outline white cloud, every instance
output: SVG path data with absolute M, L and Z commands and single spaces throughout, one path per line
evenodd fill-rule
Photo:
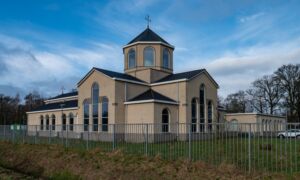
M 22 93 L 27 92 L 30 90 L 39 90 L 46 96 L 52 96 L 59 92 L 60 87 L 63 86 L 69 90 L 76 88 L 76 83 L 93 67 L 98 67 L 122 70 L 123 61 L 121 57 L 122 50 L 116 45 L 112 44 L 105 44 L 96 42 L 90 43 L 90 47 L 83 48 L 77 48 L 67 44 L 60 44 L 59 47 L 51 47 L 53 49 L 41 50 L 35 45 L 23 40 L 0 34 L 0 37 L 6 37 L 1 39 L 0 40 L 0 62 L 1 76 L 0 87 L 14 87 L 18 92 L 22 91 Z M 7 92 L 7 88 L 1 88 L 0 93 L 11 94 L 11 92 Z
M 244 89 L 248 88 L 253 81 L 258 78 L 264 75 L 271 74 L 278 68 L 284 64 L 292 63 L 293 64 L 300 63 L 300 46 L 299 39 L 296 39 L 291 42 L 287 42 L 286 44 L 274 44 L 266 47 L 264 46 L 257 46 L 249 48 L 240 49 L 235 53 L 226 53 L 222 56 L 205 65 L 205 66 L 221 86 L 219 93 L 224 96 L 240 89 Z
M 247 16 L 242 17 L 238 20 L 242 23 L 244 23 L 248 21 L 253 21 L 262 16 L 266 14 L 264 12 L 260 12 L 249 16 Z

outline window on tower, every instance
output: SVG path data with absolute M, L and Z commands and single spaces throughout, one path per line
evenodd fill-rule
M 163 53 L 163 63 L 162 64 L 164 68 L 169 68 L 170 60 L 170 54 L 168 49 L 166 48 L 164 48 Z
M 136 67 L 136 54 L 134 49 L 131 49 L 128 53 L 128 68 L 130 69 Z
M 154 62 L 155 56 L 154 58 L 155 54 L 154 49 L 153 47 L 146 47 L 144 50 L 144 66 L 154 66 Z

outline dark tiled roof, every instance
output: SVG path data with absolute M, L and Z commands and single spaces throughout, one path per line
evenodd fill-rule
M 205 69 L 200 69 L 198 70 L 197 70 L 185 72 L 180 73 L 172 74 L 166 77 L 155 82 L 156 83 L 170 81 L 182 79 L 189 79 L 199 74 L 200 73 L 205 71 Z
M 166 44 L 170 45 L 170 44 L 154 32 L 149 28 L 146 29 L 131 41 L 127 44 L 131 44 L 139 41 L 149 41 L 162 42 Z
M 129 80 L 134 81 L 145 83 L 145 82 L 141 80 L 127 74 L 116 72 L 103 69 L 98 68 L 94 68 L 98 71 L 101 72 L 106 75 L 112 78 L 117 78 Z
M 151 89 L 147 91 L 127 101 L 131 102 L 134 101 L 150 100 L 157 100 L 166 101 L 175 102 L 175 103 L 177 102 L 172 99 L 160 94 L 155 91 L 154 91 Z
M 49 100 L 54 99 L 63 98 L 73 96 L 77 96 L 78 94 L 78 92 L 76 91 L 72 92 L 66 93 L 53 97 L 54 98 L 49 98 Z
M 69 101 L 55 103 L 51 103 L 43 105 L 33 110 L 32 112 L 37 111 L 42 111 L 56 109 L 61 109 L 61 104 L 64 104 L 63 108 L 69 108 L 78 107 L 78 101 L 76 100 L 73 100 Z

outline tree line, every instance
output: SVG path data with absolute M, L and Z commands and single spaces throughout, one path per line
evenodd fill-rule
M 26 112 L 34 109 L 44 104 L 44 99 L 38 92 L 34 91 L 29 93 L 24 97 L 24 103 L 21 103 L 21 100 L 19 94 L 18 94 L 14 97 L 3 95 L 5 94 L 0 94 L 0 125 L 17 124 L 27 124 L 27 117 Z
M 230 112 L 235 113 L 255 112 L 267 114 L 287 116 L 289 122 L 300 122 L 300 64 L 291 64 L 287 65 L 280 66 L 273 74 L 263 76 L 252 82 L 250 88 L 246 90 L 240 90 L 237 92 L 230 94 L 224 99 L 220 98 L 219 102 Z

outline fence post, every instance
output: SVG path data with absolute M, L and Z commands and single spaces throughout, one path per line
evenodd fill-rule
M 37 132 L 38 134 L 37 129 L 37 125 L 35 125 L 35 133 L 34 140 L 34 144 L 36 144 L 37 136 Z
M 87 130 L 87 135 L 86 148 L 88 151 L 89 147 L 89 127 Z
M 68 130 L 70 126 L 69 125 L 65 125 L 66 127 L 66 145 L 64 146 L 68 147 Z
M 21 132 L 23 132 L 22 134 L 23 134 L 23 144 L 25 144 L 25 134 L 27 130 L 27 126 L 23 126 L 21 125 Z M 24 130 L 24 129 L 26 129 Z M 25 130 L 26 130 L 26 131 Z
M 13 134 L 12 132 L 13 138 L 13 143 L 15 143 L 15 132 L 14 128 L 15 130 L 14 126 L 15 125 L 11 126 L 12 128 Z
M 189 160 L 191 160 L 192 159 L 191 154 L 191 124 L 188 124 L 189 129 L 188 127 L 189 135 L 189 140 L 188 138 L 189 142 L 189 150 L 188 148 L 189 154 Z
M 114 151 L 115 149 L 115 124 L 113 124 L 113 130 L 112 128 L 113 132 L 113 144 L 112 145 L 114 146 L 112 147 Z
M 145 149 L 145 153 L 147 157 L 148 155 L 148 124 L 146 124 L 146 138 Z
M 248 170 L 250 174 L 251 171 L 251 124 L 249 124 L 248 140 Z
M 177 124 L 176 133 L 176 139 L 178 142 L 179 138 L 179 131 L 180 125 L 178 120 Z
M 6 125 L 4 125 L 4 140 L 8 139 L 6 137 Z
M 48 144 L 51 144 L 51 139 L 52 129 L 52 125 L 48 125 L 49 127 L 49 135 Z

